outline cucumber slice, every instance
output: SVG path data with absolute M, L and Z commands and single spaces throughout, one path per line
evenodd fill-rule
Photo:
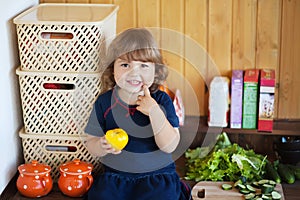
M 242 184 L 242 181 L 240 179 L 238 180 L 234 183 L 234 187 L 238 187 L 238 184 Z
M 261 192 L 264 194 L 269 194 L 274 190 L 274 186 L 269 184 L 263 184 L 261 187 Z
M 239 192 L 243 194 L 249 194 L 251 192 L 249 190 L 245 189 L 240 189 Z
M 259 188 L 260 186 L 257 181 L 255 181 L 251 184 L 256 188 Z
M 262 185 L 270 182 L 268 181 L 270 180 L 265 179 L 263 179 L 257 182 L 259 183 L 257 184 Z
M 250 193 L 245 195 L 244 196 L 246 200 L 250 200 L 254 199 L 255 195 L 254 193 Z
M 227 184 L 225 183 L 223 184 L 222 185 L 222 189 L 225 190 L 231 190 L 232 189 L 232 185 L 231 184 Z
M 247 183 L 246 188 L 251 192 L 256 192 L 256 189 L 250 185 L 248 184 Z
M 272 191 L 271 195 L 273 200 L 280 200 L 281 198 L 282 197 L 280 193 L 276 191 Z
M 272 200 L 272 197 L 264 194 L 263 193 L 262 198 L 264 200 Z
M 242 184 L 238 183 L 237 186 L 239 189 L 246 189 L 246 186 Z
M 272 180 L 269 180 L 269 184 L 275 186 L 276 186 L 276 182 Z

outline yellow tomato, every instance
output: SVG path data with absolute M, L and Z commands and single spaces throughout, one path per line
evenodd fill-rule
M 127 145 L 128 141 L 128 135 L 124 130 L 120 128 L 115 128 L 117 129 L 108 130 L 106 133 L 105 137 L 108 142 L 112 145 L 112 147 L 118 150 L 121 150 Z

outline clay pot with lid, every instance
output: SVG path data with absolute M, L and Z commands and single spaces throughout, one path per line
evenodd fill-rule
M 52 189 L 53 185 L 53 181 L 50 175 L 51 168 L 50 166 L 38 163 L 38 161 L 34 160 L 31 163 L 23 164 L 18 167 L 19 175 L 19 176 L 16 183 L 18 191 L 24 196 L 28 197 L 33 198 L 44 196 L 48 194 Z
M 60 167 L 60 176 L 58 182 L 58 186 L 62 193 L 68 196 L 73 197 L 80 197 L 84 195 L 90 188 L 93 182 L 93 178 L 91 174 L 92 173 L 93 165 L 79 160 L 80 159 L 76 159 L 72 161 L 64 164 Z

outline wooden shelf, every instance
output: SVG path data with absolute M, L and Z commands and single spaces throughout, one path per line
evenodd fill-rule
M 211 132 L 213 133 L 220 132 L 224 131 L 229 134 L 252 134 L 259 135 L 257 134 L 264 135 L 285 136 L 300 136 L 300 119 L 298 120 L 290 120 L 278 119 L 274 120 L 273 131 L 271 132 L 265 132 L 259 131 L 255 129 L 236 129 L 217 127 L 208 127 L 207 122 L 207 117 L 187 116 L 185 120 L 185 125 L 179 129 L 184 132 L 192 132 L 196 131 L 202 133 L 207 133 Z
M 300 120 L 274 120 L 273 132 L 263 132 L 255 130 L 245 129 L 236 129 L 216 127 L 208 127 L 207 122 L 207 117 L 186 116 L 184 127 L 180 127 L 181 134 L 186 135 L 190 138 L 193 137 L 193 140 L 190 146 L 191 149 L 202 146 L 210 145 L 211 141 L 215 139 L 216 135 L 223 131 L 227 133 L 230 139 L 234 143 L 236 143 L 245 148 L 251 148 L 256 152 L 264 155 L 268 155 L 268 159 L 272 160 L 279 159 L 277 155 L 274 148 L 274 142 L 280 141 L 281 136 L 288 136 L 293 137 L 300 136 Z

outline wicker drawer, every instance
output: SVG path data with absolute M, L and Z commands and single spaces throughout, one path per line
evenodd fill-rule
M 48 165 L 52 168 L 51 175 L 54 181 L 58 180 L 60 173 L 59 168 L 61 164 L 71 161 L 75 159 L 79 159 L 82 161 L 90 163 L 94 165 L 93 173 L 96 174 L 101 171 L 102 167 L 99 157 L 94 156 L 89 153 L 84 143 L 87 135 L 75 136 L 68 136 L 53 134 L 55 135 L 35 134 L 25 133 L 24 128 L 20 130 L 19 135 L 22 140 L 23 152 L 25 163 L 29 163 L 33 160 L 37 160 L 38 162 L 43 163 Z
M 22 13 L 14 19 L 17 31 L 19 52 L 22 70 L 44 71 L 77 72 L 96 72 L 101 71 L 101 64 L 106 48 L 115 35 L 116 31 L 116 19 L 118 6 L 110 4 L 40 4 L 29 9 Z
M 93 105 L 100 91 L 101 82 L 100 81 L 100 73 L 64 73 L 42 72 L 22 71 L 17 69 L 17 74 L 19 75 L 19 79 L 21 98 L 23 113 L 23 119 L 25 128 L 25 132 L 35 134 L 58 134 L 73 135 L 82 134 L 87 123 Z M 51 85 L 58 86 L 62 87 L 51 87 Z

